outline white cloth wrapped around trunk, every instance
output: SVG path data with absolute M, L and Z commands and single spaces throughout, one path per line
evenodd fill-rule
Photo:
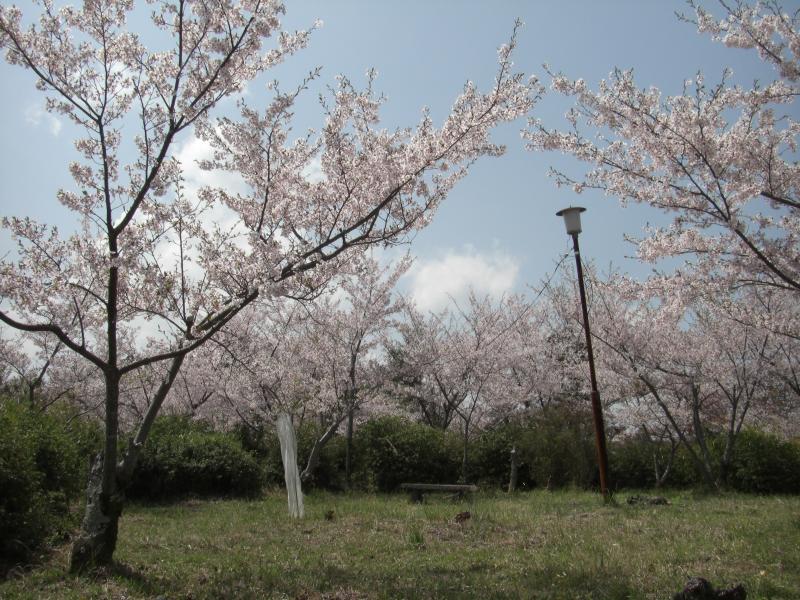
M 297 461 L 297 444 L 295 432 L 290 415 L 286 413 L 280 413 L 277 419 L 276 426 L 280 444 L 286 486 L 288 497 L 289 516 L 295 518 L 302 518 L 304 514 L 303 496 Z

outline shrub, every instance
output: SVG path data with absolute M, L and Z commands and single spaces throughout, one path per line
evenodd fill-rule
M 518 489 L 524 489 L 531 486 L 530 466 L 522 457 L 522 440 L 525 429 L 521 423 L 512 422 L 502 424 L 492 429 L 482 432 L 479 437 L 475 439 L 470 448 L 470 470 L 473 475 L 472 479 L 483 487 L 495 487 L 506 490 L 509 482 L 511 465 L 511 451 L 516 445 L 518 466 L 517 485 Z
M 651 442 L 636 438 L 610 442 L 608 446 L 609 471 L 610 485 L 613 489 L 628 488 L 649 488 L 655 486 L 655 477 L 653 463 L 653 451 L 663 454 L 660 450 L 667 450 L 667 454 L 663 457 L 664 461 L 669 455 L 667 446 L 657 445 Z
M 571 486 L 588 487 L 596 485 L 598 481 L 591 414 L 587 412 L 560 407 L 551 407 L 538 413 L 528 421 L 527 427 L 521 432 L 519 442 L 520 460 L 528 465 L 532 485 L 556 487 Z
M 5 398 L 0 401 L 0 515 L 0 562 L 7 563 L 26 559 L 32 551 L 46 541 L 63 536 L 75 524 L 69 509 L 69 502 L 77 497 L 85 482 L 89 453 L 94 449 L 90 432 L 94 426 L 74 420 L 65 426 L 63 416 L 58 410 L 44 413 L 12 399 Z
M 276 486 L 280 487 L 285 485 L 280 446 L 278 436 L 273 427 L 263 429 L 259 437 L 259 452 L 258 456 L 263 470 L 265 484 L 269 486 Z M 299 462 L 302 460 L 298 457 Z
M 262 483 L 261 470 L 255 458 L 243 449 L 241 443 L 233 433 L 216 432 L 208 425 L 182 417 L 165 416 L 156 420 L 134 473 L 128 493 L 130 497 L 155 500 L 187 495 L 222 495 L 245 496 L 259 493 Z
M 754 430 L 744 430 L 738 435 L 734 448 L 733 458 L 723 484 L 739 491 L 761 493 L 800 493 L 800 449 L 797 445 L 783 441 L 770 434 Z M 640 439 L 631 439 L 610 444 L 611 484 L 616 488 L 651 488 L 655 482 L 652 466 L 653 444 Z M 678 447 L 672 467 L 664 485 L 675 488 L 706 485 L 702 476 L 698 471 L 686 448 L 681 443 Z M 707 433 L 712 456 L 718 466 L 724 449 L 725 436 Z M 663 458 L 669 453 L 668 445 L 664 444 L 656 448 Z
M 783 441 L 773 435 L 755 430 L 744 430 L 739 435 L 734 448 L 734 456 L 730 470 L 728 481 L 731 486 L 740 491 L 763 493 L 800 493 L 800 447 L 790 442 Z
M 378 491 L 395 491 L 403 482 L 455 483 L 460 475 L 460 463 L 458 451 L 458 442 L 445 432 L 417 423 L 413 423 L 397 417 L 381 417 L 369 421 L 356 430 L 354 442 L 356 475 L 361 486 Z
M 594 487 L 598 486 L 594 434 L 590 412 L 562 407 L 549 407 L 530 417 L 501 423 L 492 429 L 484 431 L 469 443 L 469 480 L 485 488 L 506 488 L 509 477 L 511 447 L 517 447 L 519 489 L 541 486 L 562 487 L 567 486 Z M 355 431 L 352 485 L 364 489 L 392 492 L 403 482 L 455 482 L 460 476 L 462 443 L 458 433 L 446 432 L 396 417 L 382 417 L 367 422 Z M 728 486 L 741 491 L 764 493 L 800 493 L 800 446 L 754 431 L 743 431 L 738 440 L 728 479 Z M 658 444 L 636 437 L 608 442 L 610 482 L 613 489 L 654 487 L 653 452 L 657 452 L 663 465 L 670 452 L 669 444 Z M 282 487 L 284 483 L 279 442 L 272 426 L 261 424 L 258 428 L 242 427 L 235 435 L 249 451 L 257 456 L 267 483 Z M 318 466 L 304 488 L 345 489 L 345 437 L 336 434 L 323 449 Z M 685 446 L 679 445 L 664 486 L 674 488 L 702 486 L 704 482 Z M 318 424 L 308 421 L 297 429 L 299 466 L 304 469 L 311 448 L 322 432 Z M 724 438 L 707 433 L 713 454 L 719 459 Z
M 650 441 L 641 437 L 610 441 L 608 448 L 609 457 L 610 483 L 613 489 L 628 488 L 642 489 L 654 487 L 656 483 L 654 468 L 654 454 L 658 457 L 659 469 L 663 472 L 668 462 L 671 450 L 670 443 Z M 698 473 L 694 464 L 684 446 L 680 443 L 677 447 L 668 475 L 663 483 L 663 487 L 682 488 L 701 484 L 702 477 Z

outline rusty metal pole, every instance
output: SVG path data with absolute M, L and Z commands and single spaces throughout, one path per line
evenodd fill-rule
M 594 425 L 601 492 L 605 501 L 609 501 L 608 474 L 608 464 L 603 414 L 598 390 L 594 360 L 583 274 L 578 239 L 578 233 L 572 233 L 573 247 L 577 271 L 577 275 L 589 364 L 591 387 L 591 399 Z

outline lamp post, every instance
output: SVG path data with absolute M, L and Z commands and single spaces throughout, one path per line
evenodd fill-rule
M 608 464 L 602 407 L 598 390 L 588 315 L 583 273 L 580 255 L 578 236 L 581 231 L 580 214 L 587 209 L 580 207 L 570 207 L 557 212 L 556 215 L 564 218 L 567 233 L 572 237 L 581 305 L 589 364 L 591 387 L 591 399 L 596 442 L 596 447 L 600 479 L 601 492 L 605 500 L 609 500 L 608 479 Z

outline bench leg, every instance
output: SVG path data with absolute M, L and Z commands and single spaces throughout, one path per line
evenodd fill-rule
M 410 490 L 410 499 L 411 503 L 415 503 L 420 504 L 423 502 L 423 492 L 420 490 Z

